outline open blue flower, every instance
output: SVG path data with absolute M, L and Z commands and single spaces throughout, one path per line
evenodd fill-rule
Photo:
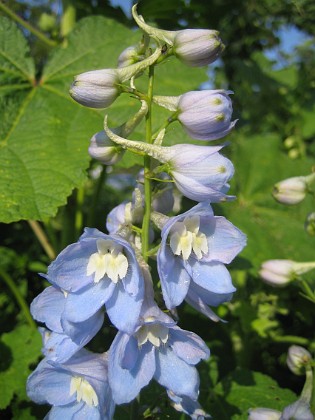
M 34 319 L 45 324 L 50 330 L 43 328 L 39 329 L 42 335 L 43 343 L 42 351 L 45 356 L 50 359 L 61 363 L 66 361 L 75 353 L 87 344 L 97 333 L 103 325 L 104 317 L 104 311 L 100 309 L 88 319 L 79 323 L 71 323 L 61 319 L 66 304 L 67 294 L 55 287 L 51 286 L 46 288 L 43 292 L 34 299 L 31 305 L 31 313 Z
M 97 355 L 82 349 L 74 356 L 64 364 L 59 364 L 46 358 L 41 361 L 34 372 L 29 377 L 27 383 L 27 393 L 29 397 L 38 404 L 49 404 L 53 406 L 46 418 L 50 420 L 71 419 L 108 420 L 112 419 L 115 407 L 108 382 L 107 367 L 108 362 L 106 354 Z
M 225 265 L 231 262 L 234 258 L 243 248 L 246 242 L 246 236 L 225 218 L 215 216 L 209 204 L 205 202 L 197 205 L 185 213 L 169 219 L 164 226 L 161 233 L 162 237 L 161 245 L 157 256 L 158 270 L 160 276 L 163 295 L 166 305 L 170 309 L 179 305 L 186 297 L 190 288 L 191 294 L 205 290 L 205 295 L 212 292 L 212 299 L 217 295 L 217 300 L 222 301 L 220 296 L 228 299 L 235 290 L 229 273 Z M 204 302 L 209 301 L 209 296 L 204 296 Z M 194 285 L 199 286 L 198 291 Z
M 138 319 L 144 294 L 143 278 L 133 249 L 127 241 L 118 235 L 107 235 L 95 229 L 86 228 L 84 233 L 80 238 L 79 242 L 70 245 L 60 253 L 56 259 L 48 268 L 47 279 L 53 284 L 67 293 L 61 323 L 80 323 L 89 319 L 101 308 L 105 305 L 109 317 L 112 323 L 120 330 L 128 332 L 133 331 Z
M 170 317 L 164 313 L 152 302 L 141 314 L 141 319 L 138 326 L 133 334 L 118 332 L 109 351 L 109 381 L 113 394 L 113 398 L 117 404 L 126 403 L 134 399 L 143 387 L 147 385 L 153 377 L 161 385 L 179 395 L 184 395 L 195 400 L 198 396 L 199 382 L 198 372 L 194 366 L 201 360 L 209 358 L 209 350 L 201 338 L 194 333 L 180 329 Z

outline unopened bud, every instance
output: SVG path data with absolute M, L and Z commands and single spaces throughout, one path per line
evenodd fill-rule
M 88 151 L 91 157 L 101 162 L 106 165 L 112 165 L 116 163 L 123 157 L 124 151 L 122 148 L 108 138 L 108 137 L 104 131 L 100 131 L 102 132 L 97 133 L 92 137 L 90 141 L 90 145 Z
M 289 349 L 288 351 L 287 358 L 287 364 L 289 368 L 294 374 L 299 375 L 304 375 L 306 370 L 307 366 L 309 366 L 311 361 L 312 361 L 312 357 L 310 353 L 304 348 L 300 346 L 296 345 L 292 345 Z
M 144 56 L 140 53 L 139 48 L 138 46 L 131 46 L 127 48 L 120 54 L 120 55 L 118 59 L 118 66 L 119 68 L 128 66 L 138 62 L 144 59 Z
M 93 108 L 105 108 L 111 105 L 119 95 L 121 93 L 119 87 L 120 80 L 118 74 L 115 69 L 106 69 L 102 70 L 89 71 L 76 76 L 70 90 L 70 94 L 73 99 L 82 105 Z
M 281 416 L 281 412 L 272 409 L 266 408 L 253 408 L 255 409 L 250 409 L 248 412 L 248 420 L 280 420 Z
M 299 177 L 294 177 L 286 179 L 275 184 L 273 192 L 273 197 L 279 202 L 283 204 L 293 205 L 301 202 L 305 198 L 307 191 L 307 183 L 308 177 L 302 176 L 297 176 Z
M 229 133 L 237 121 L 231 122 L 232 110 L 232 103 L 230 97 L 228 96 L 234 92 L 221 90 L 206 90 L 204 91 L 196 91 L 188 92 L 180 96 L 178 104 L 178 119 L 181 123 L 187 132 L 192 138 L 200 140 L 215 140 L 223 137 Z
M 315 212 L 312 212 L 307 216 L 304 227 L 305 227 L 306 232 L 311 236 L 315 236 Z
M 200 29 L 186 29 L 177 32 L 174 40 L 173 51 L 176 57 L 177 57 L 188 66 L 197 67 L 205 66 L 213 62 L 217 59 L 224 49 L 224 45 L 218 35 L 218 32 L 214 30 Z
M 290 260 L 278 259 L 280 260 L 269 260 L 264 262 L 261 267 L 259 274 L 263 281 L 273 286 L 284 286 L 290 282 L 294 280 L 300 275 L 309 271 L 315 268 L 315 262 L 306 262 L 300 263 Z

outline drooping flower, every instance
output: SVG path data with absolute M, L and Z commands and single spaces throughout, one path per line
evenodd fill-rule
M 62 363 L 69 359 L 75 353 L 87 344 L 97 333 L 103 325 L 104 317 L 104 311 L 101 309 L 96 312 L 89 318 L 79 323 L 67 322 L 64 320 L 61 322 L 62 315 L 66 304 L 67 294 L 55 287 L 51 286 L 46 288 L 43 292 L 34 299 L 31 305 L 31 314 L 35 320 L 45 323 L 48 329 L 42 328 L 39 329 L 42 335 L 43 343 L 43 347 L 42 351 L 45 356 L 50 359 Z
M 27 383 L 27 393 L 29 397 L 38 404 L 49 404 L 53 406 L 49 413 L 45 418 L 52 420 L 82 418 L 94 420 L 111 420 L 113 417 L 115 406 L 109 385 L 107 372 L 108 366 L 107 355 L 103 354 L 97 355 L 82 349 L 70 359 L 66 363 L 60 364 L 46 358 L 41 361 L 34 372 L 29 377 Z
M 120 161 L 124 154 L 124 150 L 119 146 L 115 143 L 110 140 L 103 130 L 93 135 L 90 141 L 90 145 L 89 146 L 88 151 L 91 157 L 99 161 L 105 165 L 113 165 Z
M 212 293 L 212 300 L 218 295 L 216 300 L 220 301 L 220 295 L 228 299 L 235 290 L 229 273 L 225 265 L 231 262 L 246 244 L 246 236 L 230 222 L 223 217 L 215 216 L 208 203 L 204 202 L 197 205 L 185 213 L 168 219 L 161 232 L 162 239 L 160 248 L 157 256 L 158 268 L 164 299 L 167 307 L 171 309 L 179 305 L 186 297 L 191 285 L 191 292 L 198 295 L 204 289 L 205 295 L 200 296 L 206 303 L 209 299 L 208 292 Z
M 140 391 L 144 387 L 154 378 L 158 383 L 167 389 L 171 389 L 176 395 L 186 396 L 194 400 L 198 398 L 199 378 L 195 365 L 201 360 L 209 358 L 209 350 L 203 340 L 194 333 L 180 329 L 170 317 L 159 309 L 152 299 L 153 291 L 147 290 L 138 325 L 132 334 L 118 332 L 109 350 L 109 380 L 115 402 L 119 404 L 128 402 L 134 399 Z
M 60 253 L 56 259 L 48 268 L 47 279 L 54 285 L 67 292 L 67 296 L 61 322 L 80 323 L 90 318 L 101 308 L 105 305 L 110 320 L 118 329 L 128 332 L 133 330 L 137 322 L 140 311 L 144 293 L 143 278 L 133 249 L 129 243 L 118 235 L 107 235 L 95 229 L 86 228 L 84 233 L 78 242 L 70 245 Z
M 145 153 L 164 164 L 160 167 L 156 168 L 156 173 L 164 171 L 169 174 L 174 180 L 175 184 L 182 194 L 191 199 L 197 201 L 209 201 L 214 202 L 223 201 L 232 197 L 225 195 L 229 188 L 228 182 L 232 177 L 234 173 L 234 167 L 230 160 L 226 158 L 219 153 L 223 146 L 200 146 L 185 144 L 181 144 L 165 147 L 147 144 L 143 142 L 127 140 L 121 137 L 112 132 L 108 127 L 106 117 L 104 127 L 106 133 L 111 140 L 125 148 Z

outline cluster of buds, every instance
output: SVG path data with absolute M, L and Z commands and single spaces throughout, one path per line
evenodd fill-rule
M 91 138 L 89 154 L 106 166 L 118 163 L 126 149 L 144 157 L 144 170 L 140 172 L 131 201 L 121 203 L 109 213 L 106 222 L 108 234 L 87 227 L 79 241 L 66 247 L 51 264 L 45 277 L 50 284 L 32 303 L 31 312 L 36 320 L 45 324 L 46 328 L 41 328 L 44 359 L 28 379 L 28 395 L 38 403 L 47 403 L 53 405 L 48 418 L 78 418 L 112 419 L 116 404 L 130 403 L 153 378 L 164 387 L 174 408 L 198 420 L 209 417 L 198 404 L 199 376 L 195 364 L 209 357 L 210 351 L 204 341 L 195 333 L 180 328 L 175 318 L 176 308 L 185 301 L 208 318 L 216 322 L 221 320 L 211 308 L 231 299 L 235 290 L 227 267 L 247 243 L 245 235 L 226 218 L 214 215 L 210 203 L 234 199 L 227 194 L 234 169 L 232 162 L 220 153 L 222 146 L 179 144 L 168 147 L 162 145 L 167 125 L 177 119 L 191 138 L 199 140 L 217 140 L 228 134 L 237 122 L 232 120 L 231 91 L 216 90 L 187 92 L 178 97 L 146 95 L 135 88 L 135 81 L 145 69 L 157 66 L 164 59 L 173 55 L 189 66 L 204 66 L 214 61 L 224 49 L 216 31 L 201 30 L 164 31 L 148 26 L 133 6 L 133 17 L 145 35 L 139 46 L 129 48 L 120 55 L 118 68 L 89 71 L 76 77 L 70 92 L 71 96 L 82 105 L 94 108 L 108 108 L 121 93 L 132 93 L 141 103 L 141 109 L 120 127 L 109 129 L 106 116 L 103 129 Z M 145 117 L 147 125 L 151 123 L 149 110 L 153 102 L 173 112 L 154 138 L 146 129 L 146 137 L 139 142 L 127 138 L 141 120 Z M 108 351 L 101 354 L 90 352 L 85 347 L 103 326 L 105 310 L 110 321 L 118 331 Z M 184 196 L 197 203 L 184 213 L 173 216 L 175 187 Z M 156 292 L 149 264 L 150 256 L 156 261 L 161 292 Z M 164 302 L 162 309 L 157 305 L 155 292 L 161 294 Z M 151 53 L 149 42 L 152 38 L 156 45 L 155 52 Z M 160 238 L 156 237 L 156 230 L 160 230 Z

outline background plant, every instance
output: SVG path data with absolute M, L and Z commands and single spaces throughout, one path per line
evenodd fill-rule
M 312 198 L 308 196 L 299 206 L 287 208 L 275 202 L 271 195 L 273 185 L 280 180 L 293 176 L 309 174 L 314 161 L 314 48 L 310 39 L 288 55 L 280 52 L 276 61 L 265 56 L 265 51 L 279 43 L 276 31 L 284 25 L 293 25 L 311 37 L 312 1 L 290 2 L 212 2 L 210 6 L 201 1 L 178 1 L 161 3 L 145 0 L 139 4 L 139 13 L 162 28 L 175 30 L 184 27 L 214 28 L 219 30 L 228 50 L 210 77 L 205 70 L 194 70 L 194 80 L 189 69 L 163 66 L 157 85 L 163 94 L 170 85 L 174 94 L 198 88 L 202 83 L 233 90 L 234 115 L 239 118 L 238 128 L 230 137 L 229 155 L 237 170 L 232 187 L 239 200 L 226 206 L 216 205 L 216 214 L 223 214 L 248 235 L 248 246 L 233 266 L 234 283 L 239 290 L 230 304 L 220 307 L 218 313 L 230 322 L 209 330 L 207 321 L 187 308 L 180 314 L 187 327 L 198 319 L 198 332 L 208 343 L 212 351 L 210 362 L 199 367 L 202 378 L 201 403 L 216 418 L 245 418 L 248 407 L 258 406 L 281 409 L 301 391 L 303 381 L 289 372 L 284 362 L 289 344 L 300 344 L 313 351 L 313 304 L 300 295 L 294 283 L 284 289 L 272 289 L 259 281 L 258 272 L 261 262 L 274 258 L 292 258 L 296 261 L 314 260 L 314 239 L 303 230 L 304 217 L 314 209 Z M 103 112 L 81 108 L 72 102 L 67 93 L 74 74 L 96 67 L 115 67 L 118 51 L 138 41 L 139 35 L 131 30 L 134 23 L 120 11 L 106 2 L 66 2 L 62 5 L 47 1 L 36 4 L 1 2 L 1 127 L 0 178 L 2 234 L 1 267 L 2 292 L 1 297 L 1 406 L 3 413 L 18 418 L 42 418 L 42 410 L 25 399 L 24 382 L 40 353 L 40 341 L 26 308 L 46 284 L 36 273 L 45 271 L 50 260 L 69 243 L 76 241 L 84 226 L 96 226 L 103 230 L 106 215 L 132 188 L 126 180 L 137 160 L 126 154 L 115 173 L 100 172 L 99 166 L 87 157 L 87 141 L 102 123 Z M 130 98 L 121 96 L 110 112 L 110 127 L 118 125 L 132 114 L 134 104 Z M 167 413 L 164 400 L 156 400 L 155 391 L 149 388 L 143 398 L 150 407 L 150 415 L 158 417 L 157 406 Z M 168 144 L 183 138 L 182 131 L 174 125 Z M 28 29 L 7 11 L 7 7 L 33 26 Z M 313 277 L 310 272 L 305 279 L 313 290 Z M 113 334 L 108 326 L 104 332 L 110 342 Z M 289 388 L 292 392 L 281 390 L 278 385 Z M 39 36 L 32 28 L 38 28 L 43 36 Z M 102 344 L 94 342 L 95 350 Z

